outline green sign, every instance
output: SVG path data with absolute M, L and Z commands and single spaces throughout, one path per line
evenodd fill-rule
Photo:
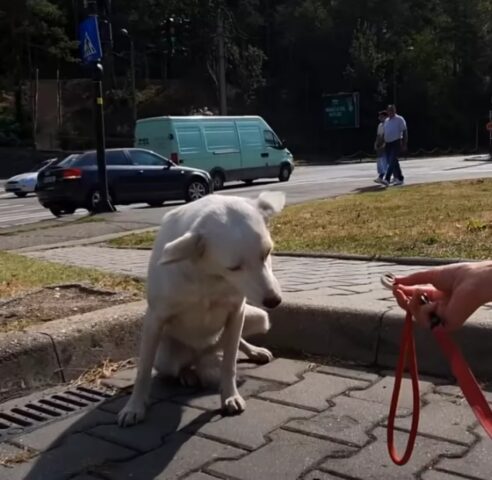
M 338 94 L 323 95 L 323 109 L 324 125 L 326 129 L 349 128 L 359 128 L 359 93 L 338 93 Z

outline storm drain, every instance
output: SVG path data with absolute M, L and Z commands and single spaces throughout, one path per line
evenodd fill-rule
M 87 408 L 95 406 L 115 396 L 117 392 L 110 389 L 98 386 L 85 386 L 69 387 L 52 394 L 35 398 L 31 395 L 28 399 L 19 398 L 16 402 L 10 401 L 6 404 L 10 407 L 4 409 L 0 404 L 0 443 L 12 437 L 40 427 L 47 423 L 79 412 Z

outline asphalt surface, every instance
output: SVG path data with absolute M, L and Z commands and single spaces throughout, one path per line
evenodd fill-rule
M 289 182 L 284 183 L 265 181 L 257 181 L 251 187 L 236 183 L 228 186 L 221 193 L 228 195 L 238 195 L 252 198 L 265 190 L 280 190 L 286 192 L 288 204 L 299 203 L 314 199 L 335 196 L 352 192 L 362 192 L 380 187 L 372 183 L 375 176 L 375 163 L 355 163 L 338 165 L 298 167 L 294 172 Z M 492 162 L 482 161 L 465 161 L 461 155 L 451 157 L 431 158 L 403 161 L 402 166 L 406 184 L 410 184 L 484 177 L 492 177 Z M 40 205 L 33 194 L 23 199 L 0 192 L 0 229 L 33 223 L 54 218 L 51 213 Z M 125 221 L 158 224 L 166 210 L 182 203 L 175 202 L 159 208 L 150 208 L 143 204 L 127 206 L 118 206 L 118 221 Z M 75 218 L 86 214 L 86 210 L 80 209 L 75 214 Z M 70 216 L 60 220 L 64 223 L 74 217 Z

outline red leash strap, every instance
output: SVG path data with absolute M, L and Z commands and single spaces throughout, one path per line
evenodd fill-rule
M 415 443 L 418 429 L 420 410 L 419 380 L 413 329 L 413 321 L 411 313 L 407 311 L 400 344 L 400 352 L 395 374 L 395 380 L 388 421 L 387 434 L 387 442 L 389 454 L 393 462 L 398 465 L 405 465 L 411 457 Z M 492 411 L 462 353 L 456 344 L 439 323 L 439 319 L 435 316 L 433 323 L 432 332 L 441 350 L 447 359 L 459 386 L 478 420 L 488 435 L 492 438 Z M 394 425 L 403 375 L 406 366 L 410 371 L 413 393 L 413 413 L 408 442 L 403 457 L 399 457 L 394 444 Z M 382 279 L 384 285 L 388 287 L 388 280 L 391 276 Z M 394 295 L 399 296 L 403 295 L 400 291 L 393 289 Z
M 387 442 L 389 454 L 394 463 L 401 466 L 406 464 L 411 457 L 416 439 L 419 421 L 420 411 L 420 400 L 418 370 L 415 348 L 415 344 L 413 332 L 413 320 L 411 314 L 407 313 L 400 343 L 400 352 L 395 374 L 395 380 L 391 403 L 387 429 Z M 401 385 L 405 366 L 408 366 L 411 377 L 413 393 L 413 411 L 411 427 L 406 449 L 401 459 L 396 450 L 394 443 L 394 427 Z
M 432 330 L 433 334 L 443 353 L 448 360 L 453 374 L 465 397 L 476 417 L 491 439 L 492 437 L 492 411 L 478 384 L 477 380 L 469 367 L 460 349 L 442 327 L 438 326 Z

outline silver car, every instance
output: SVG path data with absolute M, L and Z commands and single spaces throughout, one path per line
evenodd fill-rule
M 39 171 L 40 171 L 58 159 L 54 158 L 43 162 L 41 166 L 37 166 L 31 171 L 14 176 L 8 179 L 5 184 L 4 188 L 6 193 L 12 193 L 21 198 L 26 197 L 30 193 L 34 193 L 36 187 L 38 176 Z

